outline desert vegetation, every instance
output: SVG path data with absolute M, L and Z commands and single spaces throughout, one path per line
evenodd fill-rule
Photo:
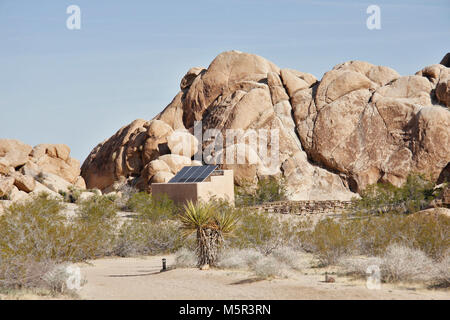
M 256 186 L 249 183 L 245 183 L 241 186 L 236 186 L 235 188 L 236 206 L 249 206 L 256 205 L 268 202 L 280 201 L 287 200 L 287 196 L 286 183 L 283 178 L 278 178 L 269 176 L 258 180 Z
M 200 267 L 206 265 L 217 268 L 250 270 L 258 278 L 288 277 L 291 272 L 313 267 L 339 266 L 345 275 L 357 277 L 366 276 L 367 267 L 374 264 L 380 268 L 382 281 L 389 282 L 409 281 L 425 283 L 435 287 L 448 287 L 450 274 L 450 216 L 434 213 L 415 213 L 438 196 L 436 187 L 421 177 L 412 177 L 400 188 L 382 185 L 371 186 L 348 212 L 338 218 L 306 219 L 287 219 L 281 215 L 255 212 L 243 205 L 231 206 L 223 202 L 199 203 L 188 203 L 183 207 L 179 207 L 166 197 L 153 198 L 150 194 L 131 191 L 125 197 L 94 195 L 86 199 L 76 198 L 77 208 L 75 214 L 67 214 L 65 210 L 66 202 L 43 193 L 29 200 L 12 204 L 0 218 L 0 290 L 33 289 L 46 290 L 54 294 L 72 294 L 64 285 L 67 278 L 64 267 L 69 264 L 107 256 L 131 256 L 176 253 L 176 266 L 181 267 Z M 258 199 L 279 199 L 282 184 L 269 180 L 257 186 L 253 194 L 260 195 Z M 313 263 L 304 259 L 305 254 L 314 257 Z

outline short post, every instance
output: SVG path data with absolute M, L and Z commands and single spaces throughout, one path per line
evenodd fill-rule
M 166 271 L 167 269 L 166 264 L 166 260 L 164 257 L 162 260 L 162 270 L 160 271 Z

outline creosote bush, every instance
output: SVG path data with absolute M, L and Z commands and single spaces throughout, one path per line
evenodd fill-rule
M 84 253 L 83 259 L 90 259 L 113 254 L 118 226 L 117 209 L 114 201 L 104 196 L 96 195 L 88 199 L 79 203 L 78 212 L 79 217 L 72 221 L 72 225 L 80 230 L 81 233 L 84 234 L 84 241 L 80 241 L 80 244 Z
M 334 264 L 343 256 L 358 255 L 379 256 L 384 254 L 389 246 L 393 244 L 402 244 L 422 251 L 429 257 L 438 262 L 443 258 L 450 245 L 450 217 L 444 215 L 422 214 L 405 215 L 395 214 L 384 214 L 377 216 L 357 216 L 338 220 L 324 219 L 317 223 L 313 228 L 300 231 L 299 236 L 304 249 L 313 253 L 323 265 Z
M 440 191 L 434 189 L 435 184 L 423 174 L 410 174 L 407 178 L 406 182 L 400 187 L 396 187 L 388 183 L 380 183 L 368 186 L 361 194 L 361 199 L 354 200 L 353 210 L 358 212 L 374 214 L 385 213 L 413 213 L 425 209 L 430 203 L 434 199 L 439 196 Z
M 121 228 L 114 249 L 114 255 L 120 256 L 153 255 L 167 253 L 173 253 L 186 244 L 179 231 L 180 225 L 178 221 L 168 220 L 154 222 L 144 219 L 136 219 L 126 222 Z
M 172 200 L 167 197 L 167 195 L 161 195 L 156 198 L 149 194 L 145 192 L 139 192 L 131 195 L 127 203 L 127 207 L 128 207 L 130 211 L 135 212 L 142 216 L 146 218 L 154 221 L 168 219 L 174 219 L 179 210 Z
M 33 200 L 12 204 L 0 218 L 0 287 L 7 288 L 23 288 L 41 286 L 45 281 L 41 278 L 59 263 L 81 261 L 83 254 L 79 244 L 83 237 L 81 230 L 68 222 L 66 217 L 62 215 L 61 211 L 64 207 L 60 201 L 51 198 L 46 194 L 42 194 Z
M 228 239 L 227 244 L 228 246 L 241 249 L 248 248 L 256 249 L 266 255 L 281 246 L 298 246 L 296 232 L 296 225 L 287 221 L 282 221 L 279 216 L 242 210 L 240 213 L 241 217 L 233 236 Z

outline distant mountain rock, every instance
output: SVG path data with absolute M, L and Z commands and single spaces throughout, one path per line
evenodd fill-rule
M 393 69 L 360 61 L 350 61 L 338 65 L 324 75 L 320 81 L 310 74 L 290 69 L 282 69 L 260 56 L 231 50 L 218 55 L 208 68 L 191 68 L 181 81 L 180 91 L 166 108 L 151 121 L 137 119 L 94 148 L 82 166 L 81 173 L 89 187 L 112 191 L 117 182 L 132 183 L 141 189 L 150 191 L 152 182 L 168 181 L 183 165 L 200 164 L 192 159 L 193 152 L 183 156 L 172 151 L 175 144 L 173 136 L 181 133 L 193 142 L 194 121 L 202 121 L 204 134 L 208 129 L 217 129 L 224 137 L 224 154 L 246 148 L 245 159 L 257 159 L 252 164 L 222 164 L 224 168 L 234 168 L 236 184 L 253 183 L 265 175 L 283 176 L 287 183 L 290 198 L 296 200 L 348 200 L 369 185 L 378 182 L 390 182 L 397 186 L 403 183 L 410 172 L 420 172 L 432 175 L 436 180 L 450 161 L 450 69 L 442 64 L 428 66 L 411 76 L 401 76 Z M 268 167 L 258 150 L 254 150 L 243 142 L 227 142 L 225 138 L 229 129 L 279 130 L 279 163 L 274 167 Z M 210 147 L 213 140 L 197 141 L 204 149 Z M 274 145 L 268 138 L 264 143 L 269 153 Z

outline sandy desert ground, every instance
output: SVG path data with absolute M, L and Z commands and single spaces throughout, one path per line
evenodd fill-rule
M 186 299 L 190 300 L 213 299 L 249 299 L 253 300 L 264 299 L 402 299 L 450 299 L 450 291 L 440 290 L 430 290 L 416 285 L 406 284 L 391 285 L 383 284 L 380 290 L 370 290 L 366 288 L 364 281 L 356 280 L 345 277 L 333 275 L 336 279 L 335 283 L 324 283 L 324 275 L 325 269 L 309 269 L 294 273 L 287 279 L 259 280 L 246 271 L 226 270 L 209 270 L 203 271 L 193 268 L 174 269 L 160 274 L 162 256 L 137 258 L 112 258 L 96 260 L 88 264 L 80 264 L 83 275 L 87 281 L 79 293 L 80 299 Z M 165 256 L 170 267 L 174 261 L 174 255 Z

